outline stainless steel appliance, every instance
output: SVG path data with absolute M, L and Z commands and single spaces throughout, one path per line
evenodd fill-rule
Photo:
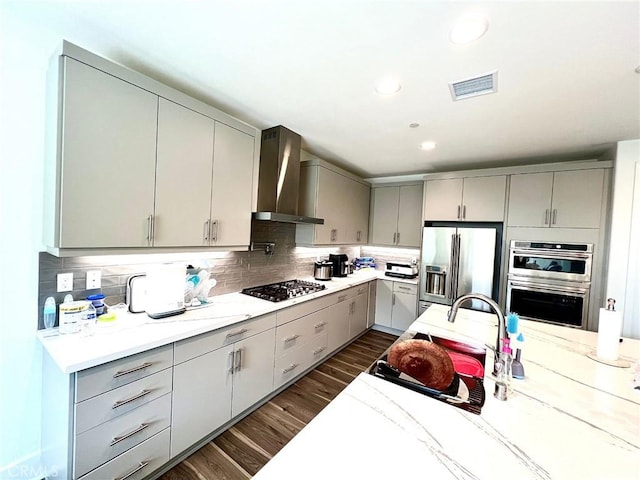
M 387 262 L 385 269 L 385 275 L 392 277 L 412 279 L 418 277 L 418 268 L 417 264 L 409 263 Z
M 314 276 L 315 280 L 327 281 L 331 280 L 333 268 L 333 263 L 327 260 L 323 261 L 319 261 L 315 262 L 314 267 Z
M 329 260 L 333 265 L 333 277 L 346 277 L 350 273 L 349 266 L 348 256 L 345 254 L 329 254 Z
M 323 219 L 302 216 L 298 215 L 298 203 L 299 191 L 301 139 L 300 135 L 282 126 L 277 126 L 262 131 L 257 199 L 257 212 L 253 212 L 253 218 L 260 220 L 294 223 L 323 224 Z
M 522 318 L 581 328 L 585 328 L 589 305 L 590 286 L 593 249 L 593 244 L 512 241 L 510 246 L 507 293 L 507 310 L 518 313 Z
M 419 311 L 424 311 L 430 302 L 451 305 L 457 297 L 471 292 L 483 294 L 498 302 L 499 278 L 502 240 L 502 224 L 485 222 L 428 222 L 424 223 L 420 271 L 420 302 Z M 470 305 L 472 309 L 488 311 L 488 305 L 474 299 Z
M 296 279 L 253 287 L 242 289 L 241 293 L 262 299 L 274 302 L 278 302 L 293 298 L 317 292 L 326 289 L 325 285 L 320 284 L 313 282 Z

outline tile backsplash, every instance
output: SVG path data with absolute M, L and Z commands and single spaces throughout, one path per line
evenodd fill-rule
M 211 295 L 218 295 L 235 292 L 247 287 L 313 275 L 313 265 L 317 257 L 327 258 L 330 253 L 345 253 L 350 259 L 360 255 L 360 247 L 347 246 L 324 248 L 295 247 L 295 224 L 255 221 L 252 224 L 252 239 L 256 242 L 275 242 L 274 254 L 266 255 L 263 250 L 236 252 L 216 252 L 202 253 L 113 255 L 59 258 L 44 252 L 39 253 L 39 314 L 38 329 L 43 328 L 42 310 L 46 297 L 53 296 L 57 304 L 61 303 L 67 293 L 71 293 L 76 300 L 85 298 L 92 293 L 104 293 L 106 305 L 113 305 L 125 301 L 127 279 L 132 275 L 145 273 L 149 265 L 162 262 L 182 262 L 201 268 L 206 268 L 218 282 Z M 56 293 L 56 274 L 71 272 L 74 276 L 72 292 Z M 102 287 L 96 290 L 85 290 L 87 270 L 100 270 Z

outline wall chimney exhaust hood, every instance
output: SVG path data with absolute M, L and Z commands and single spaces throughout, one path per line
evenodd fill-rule
M 299 188 L 301 139 L 300 135 L 282 126 L 277 126 L 262 131 L 257 202 L 257 211 L 253 215 L 253 219 L 291 223 L 314 224 L 324 224 L 324 219 L 309 217 L 298 215 L 298 196 Z

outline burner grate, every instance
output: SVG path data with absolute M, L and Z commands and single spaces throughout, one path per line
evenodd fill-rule
M 278 302 L 313 293 L 326 289 L 325 285 L 320 284 L 313 282 L 295 279 L 286 281 L 242 289 L 241 293 L 262 299 L 274 302 Z

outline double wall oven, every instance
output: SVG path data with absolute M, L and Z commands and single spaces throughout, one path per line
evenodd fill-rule
M 534 242 L 513 240 L 510 245 L 507 296 L 507 310 L 518 313 L 522 318 L 547 322 L 580 328 L 586 328 L 591 282 L 591 274 L 593 251 L 593 244 Z

